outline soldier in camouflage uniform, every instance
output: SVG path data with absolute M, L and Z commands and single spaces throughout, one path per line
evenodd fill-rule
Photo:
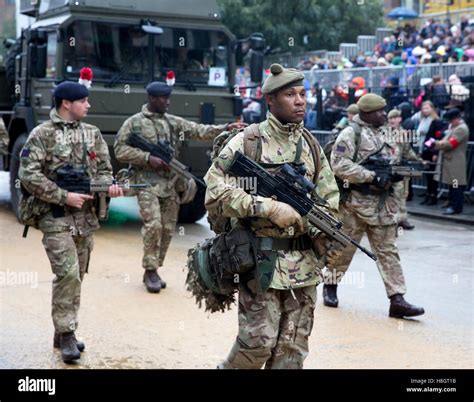
M 272 280 L 268 289 L 260 293 L 255 293 L 243 284 L 239 282 L 238 335 L 229 356 L 218 368 L 238 368 L 259 369 L 265 364 L 265 368 L 301 368 L 308 353 L 308 339 L 312 329 L 316 299 L 316 285 L 322 281 L 321 269 L 324 265 L 311 247 L 311 237 L 315 238 L 319 234 L 305 226 L 301 217 L 290 205 L 275 200 L 245 193 L 243 189 L 227 184 L 225 172 L 237 151 L 244 152 L 244 133 L 240 132 L 225 146 L 205 176 L 207 185 L 206 206 L 210 214 L 247 220 L 251 229 L 258 238 L 277 238 L 280 242 Z M 303 74 L 297 70 L 284 68 L 277 63 L 271 66 L 272 75 L 266 79 L 262 89 L 270 110 L 267 120 L 259 124 L 262 148 L 260 163 L 276 164 L 289 163 L 295 161 L 298 145 L 302 144 L 301 160 L 307 168 L 306 176 L 311 182 L 314 178 L 316 167 L 310 147 L 302 136 L 304 115 L 306 103 Z M 338 188 L 328 162 L 320 151 L 320 170 L 317 186 L 313 193 L 327 201 L 327 212 L 337 213 L 339 197 Z M 310 247 L 285 248 L 282 244 L 282 239 L 304 238 L 309 238 Z
M 78 326 L 78 312 L 80 303 L 81 285 L 88 267 L 93 244 L 93 232 L 99 228 L 92 195 L 73 193 L 60 188 L 55 182 L 57 169 L 71 163 L 75 167 L 85 166 L 90 178 L 112 181 L 112 169 L 107 146 L 98 128 L 81 122 L 90 107 L 88 100 L 88 90 L 81 83 L 65 82 L 57 86 L 54 93 L 56 107 L 51 110 L 50 119 L 36 127 L 30 134 L 21 152 L 21 160 L 19 175 L 22 184 L 29 194 L 42 204 L 42 213 L 38 218 L 38 228 L 43 232 L 43 243 L 55 277 L 52 292 L 52 317 L 55 329 L 54 346 L 61 348 L 62 358 L 66 363 L 80 358 L 80 353 L 84 348 L 84 344 L 76 339 L 75 332 Z M 109 189 L 108 196 L 113 197 L 122 195 L 122 190 L 113 184 Z M 64 217 L 53 217 L 52 205 L 60 206 L 64 211 Z M 21 203 L 20 210 L 25 207 Z
M 189 190 L 190 186 L 195 186 L 194 181 L 184 182 L 171 171 L 165 162 L 145 151 L 129 146 L 126 142 L 132 131 L 137 132 L 150 142 L 156 143 L 160 140 L 166 140 L 176 149 L 178 157 L 180 144 L 186 139 L 203 140 L 211 140 L 225 129 L 245 126 L 244 122 L 219 125 L 208 125 L 198 124 L 167 113 L 170 103 L 170 98 L 172 87 L 160 82 L 154 82 L 147 86 L 148 103 L 143 106 L 141 112 L 134 115 L 125 121 L 117 135 L 114 147 L 115 155 L 118 161 L 130 164 L 136 170 L 136 179 L 141 182 L 150 183 L 150 187 L 138 191 L 138 201 L 143 223 L 142 233 L 144 246 L 144 254 L 141 266 L 145 269 L 143 280 L 148 291 L 152 293 L 158 293 L 161 289 L 166 287 L 166 282 L 161 279 L 157 271 L 162 266 L 175 229 L 178 216 L 180 200 L 178 191 Z
M 383 173 L 369 170 L 360 165 L 368 156 L 380 150 L 383 156 L 396 163 L 401 160 L 400 146 L 384 137 L 382 126 L 386 120 L 384 110 L 386 103 L 382 97 L 372 94 L 368 94 L 361 97 L 358 103 L 360 113 L 352 120 L 361 127 L 359 148 L 356 153 L 355 133 L 353 127 L 348 127 L 341 132 L 334 145 L 331 157 L 331 165 L 335 174 L 343 181 L 344 187 L 349 186 L 350 192 L 340 206 L 340 211 L 346 233 L 359 243 L 366 232 L 372 249 L 378 258 L 377 266 L 382 277 L 390 303 L 389 316 L 394 317 L 409 317 L 424 314 L 423 308 L 414 306 L 405 301 L 403 297 L 406 291 L 405 281 L 396 244 L 398 218 L 400 206 L 400 197 L 396 195 L 401 182 L 391 183 L 399 179 Z M 333 307 L 338 307 L 337 284 L 350 265 L 356 248 L 351 246 L 344 249 L 338 257 L 330 261 L 325 275 L 324 304 Z
M 3 119 L 0 116 L 0 154 L 8 154 L 9 137 L 8 132 L 5 126 Z
M 397 109 L 393 109 L 388 114 L 388 126 L 387 133 L 384 137 L 387 143 L 389 143 L 399 147 L 400 159 L 403 160 L 421 162 L 419 163 L 427 163 L 418 156 L 411 146 L 412 139 L 407 135 L 410 133 L 401 126 L 402 118 L 401 111 Z M 394 189 L 395 195 L 399 197 L 400 207 L 398 225 L 399 226 L 406 230 L 413 230 L 415 226 L 408 221 L 407 207 L 406 203 L 409 192 L 409 178 L 405 178 L 402 185 L 396 184 L 394 182 Z
M 349 125 L 349 123 L 353 120 L 354 116 L 358 114 L 359 112 L 358 108 L 356 104 L 352 104 L 348 106 L 347 111 L 347 117 L 345 116 L 340 120 L 332 131 L 334 138 L 335 139 L 340 132 Z

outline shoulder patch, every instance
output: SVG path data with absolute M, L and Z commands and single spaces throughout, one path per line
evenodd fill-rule
M 23 148 L 22 152 L 21 153 L 21 157 L 29 157 L 29 155 L 31 151 L 29 148 Z
M 338 144 L 335 149 L 336 152 L 340 153 L 344 153 L 346 151 L 346 147 L 344 145 Z

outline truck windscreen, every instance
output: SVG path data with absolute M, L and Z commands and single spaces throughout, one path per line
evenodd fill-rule
M 66 41 L 64 49 L 65 71 L 65 76 L 69 79 L 77 77 L 81 68 L 87 66 L 92 68 L 94 72 L 94 81 L 106 81 L 120 73 L 121 81 L 132 82 L 145 82 L 149 76 L 149 63 L 147 50 L 148 44 L 148 35 L 135 26 L 87 21 L 75 21 L 66 28 Z
M 94 81 L 141 82 L 148 82 L 150 76 L 151 56 L 149 49 L 149 36 L 137 26 L 89 21 L 75 21 L 66 28 L 66 41 L 64 49 L 65 77 L 71 79 L 77 77 L 81 68 L 85 66 L 91 67 L 94 72 Z M 189 82 L 215 86 L 224 86 L 228 84 L 229 38 L 221 31 L 163 27 L 163 34 L 154 36 L 153 66 L 155 79 L 164 81 L 169 70 L 175 72 L 176 84 Z
M 215 31 L 199 29 L 169 28 L 162 26 L 163 34 L 156 37 L 155 42 L 155 79 L 162 79 L 170 69 L 175 73 L 177 83 L 189 81 L 198 84 L 218 86 L 224 86 L 228 83 L 229 39 L 222 31 Z

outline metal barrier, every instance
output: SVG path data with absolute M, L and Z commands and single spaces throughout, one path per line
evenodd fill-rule
M 331 140 L 333 136 L 331 132 L 330 131 L 316 130 L 311 130 L 311 132 L 316 138 L 322 147 L 323 147 Z
M 472 194 L 474 194 L 474 141 L 469 141 L 466 153 L 467 184 L 466 187 L 465 194 L 468 198 Z M 416 178 L 412 179 L 412 184 L 414 188 L 426 189 L 426 176 L 423 175 L 421 178 Z M 449 189 L 449 186 L 440 182 L 438 189 L 438 195 L 448 193 Z M 442 164 L 436 167 L 440 172 L 440 179 L 442 172 Z
M 376 36 L 374 35 L 359 35 L 357 38 L 358 52 L 364 54 L 367 52 L 372 52 L 376 45 Z
M 375 33 L 377 43 L 383 43 L 383 39 L 386 37 L 390 37 L 393 33 L 393 29 L 392 28 L 382 27 L 376 29 L 376 35 Z
M 419 110 L 418 97 L 421 91 L 425 91 L 422 100 L 431 100 L 437 109 L 441 118 L 445 111 L 445 108 L 449 105 L 459 107 L 464 111 L 464 118 L 470 130 L 470 140 L 474 141 L 474 95 L 474 82 L 463 84 L 470 92 L 471 96 L 453 94 L 453 88 L 450 86 L 446 86 L 446 93 L 435 92 L 431 86 L 422 88 L 418 87 L 409 87 L 405 86 L 393 91 L 382 87 L 367 87 L 367 91 L 379 94 L 385 98 L 387 102 L 387 112 L 403 103 L 408 103 L 407 107 L 411 108 L 408 113 L 413 114 Z M 355 92 L 354 88 L 349 88 L 348 93 L 337 93 L 320 89 L 316 95 L 317 100 L 314 109 L 316 114 L 313 118 L 313 125 L 307 124 L 310 129 L 314 129 L 326 131 L 330 131 L 343 115 L 346 108 L 352 103 L 356 103 Z
M 318 50 L 316 51 L 310 51 L 303 54 L 294 55 L 293 53 L 289 52 L 282 53 L 278 54 L 271 54 L 265 56 L 265 61 L 264 65 L 269 66 L 273 63 L 279 63 L 286 67 L 296 67 L 302 60 L 307 61 L 312 57 L 325 58 L 327 57 L 327 50 Z
M 418 88 L 424 85 L 426 81 L 435 75 L 439 75 L 447 82 L 450 75 L 456 74 L 460 77 L 474 76 L 474 62 L 458 62 L 460 63 L 427 64 L 417 65 L 395 66 L 365 68 L 356 68 L 337 70 L 315 70 L 304 71 L 305 77 L 313 86 L 317 82 L 321 88 L 329 89 L 337 85 L 346 83 L 356 77 L 362 77 L 365 79 L 366 87 L 375 88 L 384 88 L 389 77 L 398 77 L 400 81 L 400 86 L 404 86 L 412 88 Z
M 344 57 L 349 59 L 352 57 L 357 57 L 358 53 L 358 47 L 357 43 L 341 43 L 339 46 L 339 51 L 343 56 Z

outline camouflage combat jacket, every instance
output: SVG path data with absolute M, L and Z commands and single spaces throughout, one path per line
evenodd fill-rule
M 396 136 L 384 127 L 376 128 L 365 123 L 357 114 L 352 121 L 360 125 L 361 129 L 360 145 L 355 162 L 352 161 L 355 150 L 355 134 L 353 128 L 349 126 L 340 133 L 334 145 L 331 157 L 331 165 L 336 176 L 350 184 L 372 183 L 375 173 L 359 165 L 372 154 L 380 150 L 383 156 L 389 159 L 391 163 L 398 163 L 403 159 L 412 159 L 413 156 L 406 144 L 401 145 Z M 400 203 L 399 190 L 403 182 L 393 183 L 392 187 L 384 197 L 385 201 L 379 206 L 381 194 L 364 194 L 356 190 L 352 189 L 344 205 L 349 210 L 353 212 L 361 219 L 369 225 L 391 225 L 398 222 Z
M 226 125 L 205 125 L 196 123 L 167 113 L 163 114 L 154 113 L 148 110 L 147 105 L 143 105 L 141 112 L 134 115 L 125 121 L 118 133 L 114 146 L 115 156 L 120 162 L 127 163 L 133 166 L 137 172 L 136 181 L 149 183 L 153 186 L 145 190 L 154 192 L 158 197 L 172 197 L 176 196 L 174 176 L 174 172 L 155 171 L 148 163 L 149 153 L 125 144 L 135 125 L 143 137 L 150 142 L 156 143 L 160 140 L 167 140 L 176 151 L 175 157 L 178 158 L 180 146 L 184 140 L 194 139 L 203 140 L 211 140 L 217 135 L 226 129 Z
M 113 178 L 110 158 L 107 145 L 98 128 L 92 125 L 76 121 L 71 122 L 65 120 L 57 113 L 56 109 L 52 109 L 49 120 L 34 128 L 30 134 L 21 152 L 21 160 L 19 174 L 21 182 L 28 192 L 48 204 L 57 204 L 65 207 L 65 217 L 59 218 L 53 218 L 50 208 L 46 208 L 46 213 L 40 220 L 39 227 L 42 231 L 51 232 L 66 230 L 72 230 L 74 234 L 85 235 L 99 228 L 98 220 L 93 201 L 87 201 L 81 210 L 76 209 L 65 206 L 68 192 L 58 186 L 55 182 L 57 169 L 69 164 L 78 167 L 84 166 L 90 178 L 111 182 Z
M 205 204 L 209 212 L 232 218 L 250 218 L 250 226 L 257 237 L 289 238 L 299 236 L 304 233 L 293 233 L 279 228 L 268 219 L 261 216 L 268 216 L 270 199 L 247 193 L 229 180 L 224 172 L 232 161 L 236 151 L 244 152 L 243 132 L 240 132 L 228 143 L 211 166 L 204 179 L 207 184 L 207 188 Z M 305 251 L 279 251 L 274 274 L 270 287 L 276 289 L 287 289 L 315 285 L 321 281 L 321 271 L 322 265 L 313 250 Z M 272 164 L 280 164 L 294 162 L 296 155 L 297 145 L 302 135 L 303 124 L 281 124 L 271 113 L 268 119 L 260 124 L 259 129 L 262 141 L 262 151 L 260 162 Z M 321 148 L 321 168 L 317 186 L 313 193 L 327 201 L 328 205 L 327 211 L 335 215 L 338 210 L 339 194 L 336 182 L 328 162 Z M 309 145 L 303 140 L 303 147 L 301 155 L 301 160 L 307 168 L 306 177 L 312 182 L 315 174 L 315 166 Z M 312 237 L 316 235 L 316 230 L 305 225 L 305 230 Z

